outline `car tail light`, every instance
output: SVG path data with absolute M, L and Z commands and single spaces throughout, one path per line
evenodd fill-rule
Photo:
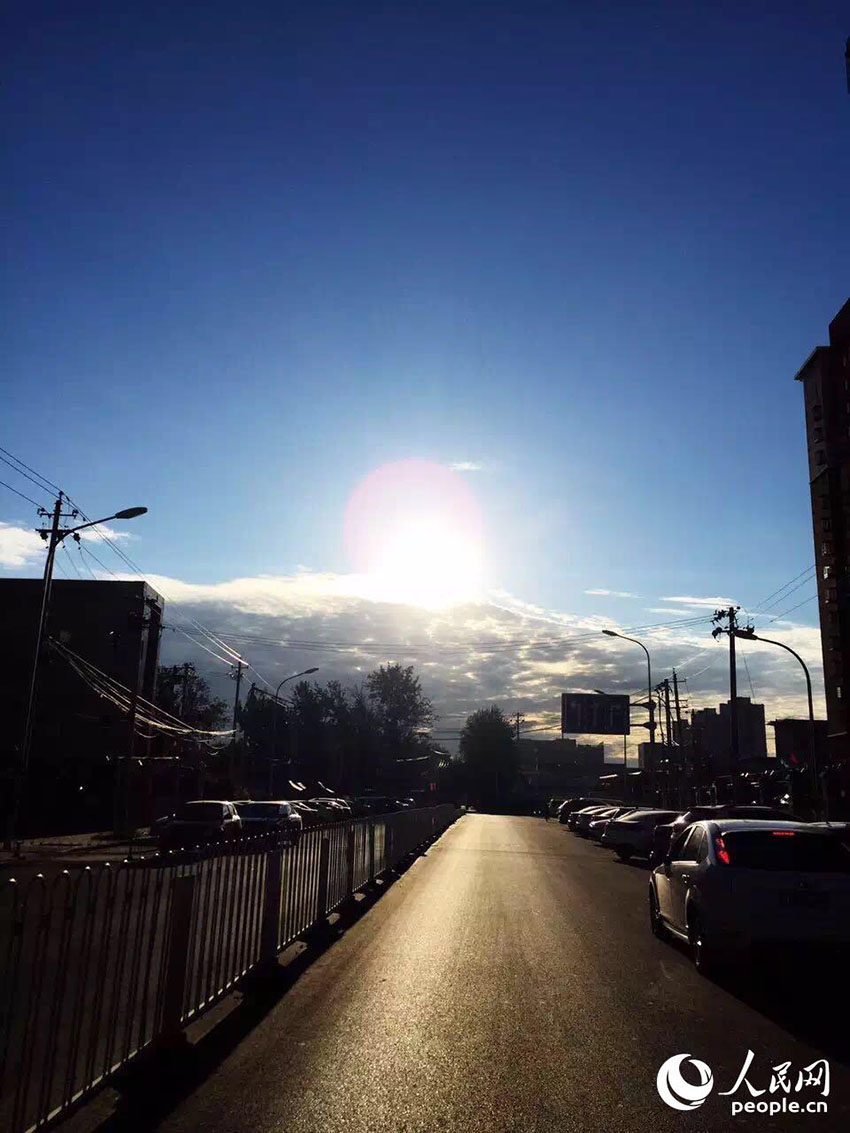
M 715 849 L 718 860 L 723 864 L 727 866 L 731 864 L 731 861 L 729 853 L 725 846 L 723 837 L 718 835 L 715 839 Z
M 792 837 L 795 836 L 795 831 L 776 830 L 772 832 L 772 836 L 788 836 Z

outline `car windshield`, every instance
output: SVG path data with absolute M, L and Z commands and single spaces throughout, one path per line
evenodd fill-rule
M 279 817 L 281 810 L 280 805 L 276 803 L 260 802 L 251 802 L 249 803 L 237 803 L 237 810 L 240 816 L 250 818 L 266 818 Z
M 179 808 L 176 814 L 177 820 L 192 821 L 216 821 L 222 818 L 223 809 L 221 803 L 205 802 L 189 802 Z
M 755 831 L 736 831 L 722 834 L 722 845 L 728 855 L 730 865 L 740 868 L 778 871 L 850 873 L 850 848 L 834 836 L 786 830 L 759 830 Z

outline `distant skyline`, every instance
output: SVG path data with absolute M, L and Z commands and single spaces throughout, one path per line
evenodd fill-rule
M 549 5 L 209 5 L 44 4 L 10 15 L 6 75 L 8 178 L 2 446 L 69 492 L 92 516 L 143 503 L 150 514 L 120 527 L 121 548 L 204 624 L 224 631 L 316 642 L 301 652 L 246 641 L 238 646 L 270 680 L 298 668 L 326 642 L 321 674 L 353 679 L 381 655 L 339 653 L 338 642 L 402 644 L 446 717 L 491 698 L 528 715 L 552 710 L 558 688 L 640 685 L 641 657 L 600 637 L 601 626 L 637 627 L 707 615 L 722 597 L 766 624 L 803 652 L 821 683 L 811 526 L 801 390 L 792 379 L 847 296 L 850 101 L 844 80 L 845 5 Z M 692 667 L 694 704 L 725 700 L 723 656 L 704 623 L 649 630 L 658 670 L 710 648 Z M 766 703 L 768 717 L 805 711 L 799 676 L 776 651 L 749 645 L 738 691 Z M 368 536 L 351 541 L 351 502 L 375 474 L 411 464 L 430 468 L 438 489 L 406 488 Z M 43 553 L 30 504 L 0 485 L 0 576 L 38 574 Z M 127 568 L 107 545 L 92 541 L 58 556 L 65 572 Z M 0 462 L 0 479 L 46 505 L 50 496 Z M 563 643 L 510 651 L 510 642 L 531 635 Z

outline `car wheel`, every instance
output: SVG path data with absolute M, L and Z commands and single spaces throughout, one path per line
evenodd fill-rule
M 690 910 L 687 915 L 688 935 L 695 967 L 701 974 L 709 977 L 716 973 L 720 965 L 718 955 L 707 938 L 704 926 L 701 918 L 696 910 Z
M 649 910 L 651 930 L 658 939 L 665 941 L 669 939 L 669 932 L 661 916 L 656 895 L 652 886 L 650 886 L 649 893 Z
M 618 846 L 615 851 L 620 860 L 626 862 L 633 856 L 633 848 L 630 846 Z

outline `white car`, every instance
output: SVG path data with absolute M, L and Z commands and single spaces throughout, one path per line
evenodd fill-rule
M 795 822 L 721 819 L 695 822 L 677 838 L 663 862 L 652 871 L 649 890 L 650 923 L 654 933 L 662 938 L 672 934 L 690 944 L 695 965 L 704 973 L 736 954 L 746 954 L 753 945 L 802 944 L 850 945 L 850 846 L 840 832 Z
M 654 809 L 641 809 L 610 821 L 602 834 L 601 843 L 609 848 L 613 849 L 622 860 L 626 861 L 633 856 L 648 857 L 651 851 L 655 827 L 660 824 L 672 822 L 678 815 L 677 811 Z
M 590 808 L 580 811 L 576 819 L 575 826 L 575 832 L 581 836 L 587 836 L 591 822 L 604 817 L 609 818 L 614 817 L 620 808 L 614 806 L 609 807 L 595 808 Z

